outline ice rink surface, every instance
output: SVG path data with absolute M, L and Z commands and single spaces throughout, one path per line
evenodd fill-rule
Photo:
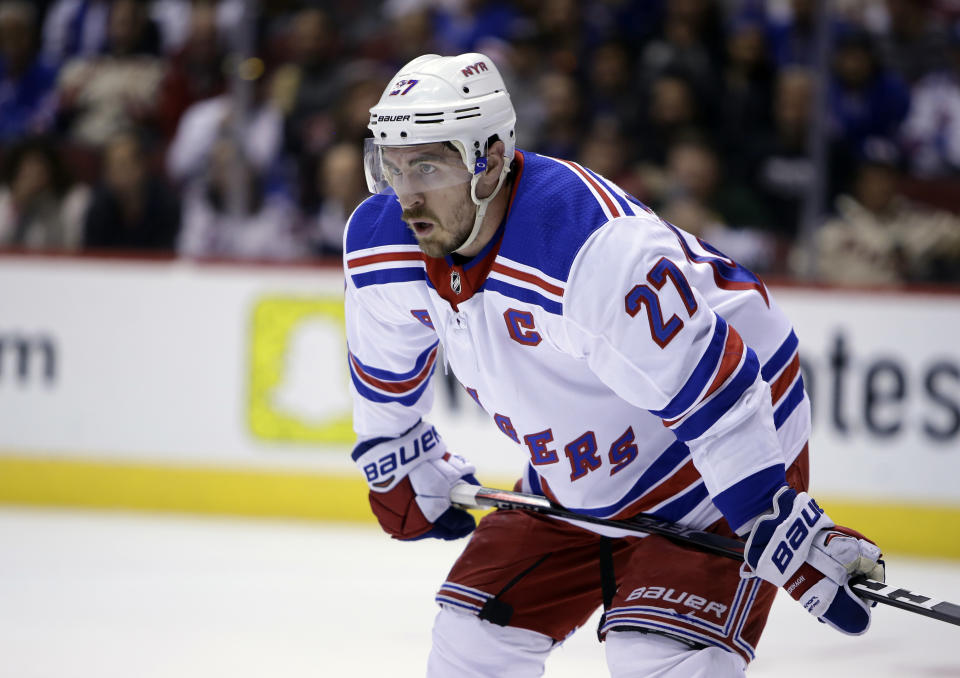
M 435 606 L 432 595 L 458 552 L 461 544 L 435 542 L 397 543 L 372 528 L 308 523 L 12 508 L 0 508 L 0 678 L 97 678 L 408 677 L 423 676 Z M 749 676 L 793 678 L 960 678 L 960 628 L 887 607 L 876 608 L 872 628 L 864 638 L 846 638 L 818 623 L 781 592 Z M 960 564 L 895 557 L 889 558 L 889 579 L 896 584 L 960 603 Z M 554 652 L 545 671 L 548 678 L 587 678 L 607 675 L 593 621 Z

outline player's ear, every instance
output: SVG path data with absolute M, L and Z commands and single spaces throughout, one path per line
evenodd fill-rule
M 496 188 L 505 160 L 504 156 L 505 148 L 503 141 L 498 140 L 489 146 L 487 153 L 487 164 L 486 169 L 483 174 L 478 183 L 477 190 L 477 195 L 480 199 L 489 196 Z

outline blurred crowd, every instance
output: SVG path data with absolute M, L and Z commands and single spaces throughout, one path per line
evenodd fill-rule
M 366 192 L 360 161 L 369 110 L 397 68 L 419 54 L 484 51 L 500 66 L 518 112 L 518 148 L 577 160 L 616 182 L 674 222 L 763 274 L 812 276 L 830 283 L 960 282 L 960 0 L 829 0 L 831 45 L 825 72 L 816 71 L 817 0 L 353 0 L 349 3 L 282 0 L 0 0 L 0 248 L 172 253 L 183 257 L 298 260 L 338 255 L 344 222 Z M 824 162 L 820 168 L 809 159 L 808 141 L 820 84 L 826 112 Z M 823 182 L 824 212 L 811 239 L 804 238 L 804 199 L 817 181 Z

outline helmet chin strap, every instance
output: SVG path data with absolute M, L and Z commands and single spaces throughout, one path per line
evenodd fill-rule
M 490 195 L 485 198 L 478 198 L 476 194 L 477 185 L 482 174 L 476 174 L 472 177 L 470 194 L 472 200 L 477 207 L 476 214 L 471 232 L 464 242 L 455 252 L 462 254 L 463 250 L 469 248 L 475 241 L 481 229 L 488 205 L 499 192 L 510 170 L 510 163 L 505 161 L 496 186 Z

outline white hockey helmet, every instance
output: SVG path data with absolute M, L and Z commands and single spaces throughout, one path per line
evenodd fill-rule
M 479 52 L 447 57 L 431 54 L 420 56 L 402 67 L 386 88 L 371 112 L 369 128 L 373 134 L 365 149 L 365 169 L 369 188 L 374 194 L 388 188 L 381 162 L 380 146 L 407 146 L 449 141 L 456 147 L 470 175 L 470 196 L 478 208 L 473 230 L 461 249 L 468 247 L 477 235 L 488 203 L 499 191 L 508 173 L 515 149 L 515 112 L 501 75 L 491 59 Z M 486 166 L 487 143 L 494 135 L 505 145 L 504 165 L 495 190 L 483 199 L 476 197 L 476 185 Z

